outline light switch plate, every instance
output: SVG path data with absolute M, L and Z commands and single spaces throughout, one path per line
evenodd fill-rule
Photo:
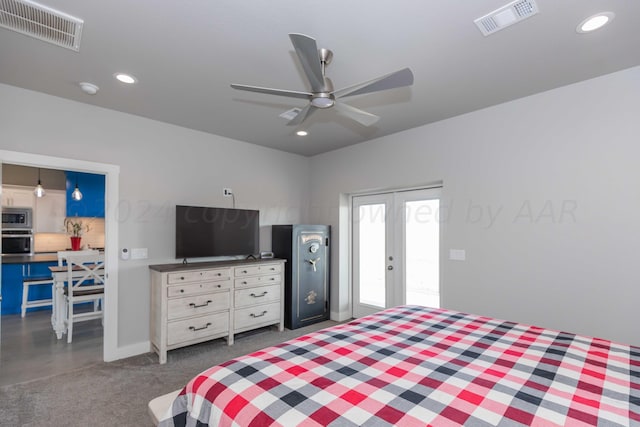
M 465 261 L 466 259 L 466 251 L 462 249 L 450 249 L 449 254 L 449 259 L 452 260 L 461 261 Z
M 132 248 L 131 251 L 131 259 L 147 259 L 148 257 L 148 249 L 146 248 Z

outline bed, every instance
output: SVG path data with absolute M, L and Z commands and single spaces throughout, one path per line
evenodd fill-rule
M 159 426 L 344 426 L 520 426 L 627 426 L 640 425 L 640 348 L 584 336 L 453 311 L 415 306 L 400 306 L 291 340 L 210 368 L 192 379 L 177 395 L 160 421 Z

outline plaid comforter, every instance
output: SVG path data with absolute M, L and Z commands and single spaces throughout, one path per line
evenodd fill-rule
M 623 345 L 604 340 L 451 311 L 413 306 L 401 306 L 298 338 L 213 367 L 191 380 L 176 399 L 161 426 L 350 426 L 512 426 L 523 425 L 546 426 L 640 426 L 640 348 Z

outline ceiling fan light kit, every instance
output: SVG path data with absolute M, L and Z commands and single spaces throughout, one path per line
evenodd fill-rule
M 287 124 L 291 126 L 299 125 L 317 109 L 335 108 L 337 112 L 365 126 L 370 126 L 379 120 L 378 116 L 369 113 L 338 101 L 340 98 L 413 85 L 413 75 L 410 69 L 406 68 L 380 77 L 335 91 L 331 80 L 325 76 L 325 72 L 333 57 L 332 51 L 324 48 L 318 49 L 315 39 L 305 35 L 293 33 L 289 35 L 301 65 L 311 88 L 310 92 L 295 91 L 238 84 L 230 84 L 233 89 L 281 96 L 305 99 L 310 102 L 295 115 L 289 114 L 281 114 L 282 117 L 288 118 L 292 116 Z
M 314 107 L 322 109 L 331 107 L 335 104 L 335 100 L 331 97 L 333 96 L 323 93 L 319 94 L 314 94 L 311 100 L 311 103 Z

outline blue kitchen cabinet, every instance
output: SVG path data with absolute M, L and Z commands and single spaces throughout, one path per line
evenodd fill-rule
M 97 217 L 104 218 L 105 214 L 105 176 L 96 174 L 73 172 L 68 171 L 66 173 L 66 215 L 69 217 L 73 216 L 84 217 Z M 72 198 L 72 193 L 77 185 L 83 196 L 81 200 L 77 201 Z
M 2 264 L 2 303 L 1 311 L 2 315 L 20 313 L 21 302 L 22 294 L 23 264 Z
M 2 314 L 17 314 L 21 313 L 21 309 L 23 289 L 22 281 L 25 277 L 38 278 L 51 277 L 51 272 L 47 267 L 57 265 L 57 262 L 40 262 L 36 263 L 16 264 L 2 264 Z M 34 286 L 29 290 L 29 294 L 30 299 L 50 299 L 52 294 L 52 287 L 46 286 Z M 50 310 L 50 307 L 36 307 L 29 309 L 27 313 L 37 310 Z

